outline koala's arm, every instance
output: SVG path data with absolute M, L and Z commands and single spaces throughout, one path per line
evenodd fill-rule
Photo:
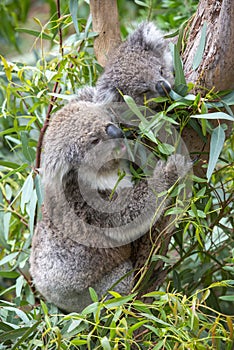
M 165 162 L 161 161 L 157 162 L 153 175 L 147 182 L 143 180 L 129 188 L 124 188 L 117 191 L 114 200 L 110 200 L 110 191 L 99 191 L 91 186 L 84 185 L 84 194 L 88 194 L 87 198 L 80 194 L 79 185 L 77 181 L 77 174 L 70 172 L 69 177 L 66 178 L 64 189 L 65 196 L 69 201 L 68 211 L 69 221 L 72 224 L 68 232 L 73 232 L 75 239 L 83 239 L 77 236 L 75 227 L 79 225 L 78 220 L 80 217 L 80 208 L 82 208 L 82 220 L 85 230 L 84 240 L 88 237 L 93 244 L 102 244 L 107 247 L 123 244 L 128 244 L 150 230 L 163 213 L 169 201 L 167 193 L 167 190 L 175 184 L 179 178 L 183 178 L 187 174 L 191 168 L 191 164 L 186 158 L 181 155 L 173 155 Z M 63 210 L 56 216 L 60 218 Z M 100 232 L 103 238 L 100 241 Z M 98 228 L 96 231 L 92 228 Z
M 119 227 L 114 232 L 110 231 L 110 237 L 127 243 L 136 239 L 153 228 L 157 221 L 163 214 L 167 205 L 171 201 L 167 191 L 181 179 L 185 177 L 191 171 L 192 163 L 183 156 L 179 154 L 169 156 L 167 162 L 162 161 L 158 161 L 154 170 L 153 176 L 148 180 L 148 184 L 144 181 L 140 181 L 134 188 L 128 191 L 126 197 L 125 195 L 127 205 L 118 213 L 113 214 L 113 219 Z

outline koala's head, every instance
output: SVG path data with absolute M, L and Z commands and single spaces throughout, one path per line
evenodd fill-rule
M 142 23 L 112 55 L 108 61 L 103 74 L 99 79 L 97 83 L 97 90 L 95 96 L 95 101 L 103 103 L 118 102 L 122 101 L 122 95 L 129 95 L 139 104 L 143 104 L 145 100 L 160 96 L 164 96 L 170 91 L 174 81 L 172 59 L 170 52 L 161 32 L 157 30 L 153 23 Z
M 109 112 L 103 106 L 92 103 L 80 101 L 80 102 L 73 101 L 61 109 L 52 119 L 45 137 L 44 148 L 43 175 L 44 183 L 51 184 L 61 182 L 66 174 L 72 170 L 77 171 L 81 164 L 87 171 L 87 177 L 89 171 L 94 173 L 100 170 L 103 172 L 109 172 L 118 169 L 119 161 L 119 152 L 124 152 L 123 134 L 121 129 L 113 123 Z

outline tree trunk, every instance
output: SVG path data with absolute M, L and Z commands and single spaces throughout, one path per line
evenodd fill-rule
M 186 81 L 191 82 L 195 84 L 195 90 L 212 89 L 216 91 L 228 90 L 234 89 L 234 57 L 233 53 L 234 41 L 234 11 L 233 0 L 222 0 L 218 1 L 208 0 L 200 0 L 196 13 L 190 22 L 188 28 L 189 34 L 186 43 L 186 48 L 182 56 Z M 196 167 L 194 169 L 195 174 L 201 177 L 205 175 L 205 170 L 200 166 L 208 160 L 209 150 L 209 137 L 205 145 L 195 131 L 191 128 L 187 127 L 183 132 L 182 137 L 188 148 L 189 152 L 195 155 L 202 152 Z M 199 66 L 195 69 L 193 69 L 194 58 L 198 50 L 204 24 L 207 26 L 205 40 L 205 45 L 203 54 Z M 224 121 L 229 127 L 227 133 L 230 133 L 232 122 Z M 219 121 L 211 121 L 215 128 Z
M 98 33 L 98 37 L 95 39 L 94 46 L 95 55 L 96 55 L 98 63 L 102 66 L 106 66 L 105 65 L 108 55 L 115 47 L 119 45 L 121 41 L 120 32 L 120 28 L 119 24 L 118 15 L 117 0 L 90 0 L 90 10 L 92 15 L 93 31 Z
M 216 92 L 218 90 L 234 89 L 234 57 L 233 53 L 234 43 L 234 7 L 233 0 L 222 0 L 218 1 L 208 0 L 201 0 L 196 13 L 190 25 L 190 30 L 185 51 L 183 54 L 183 58 L 186 80 L 197 84 L 209 89 L 215 87 Z M 206 40 L 205 47 L 201 63 L 195 71 L 192 67 L 193 60 L 198 48 L 204 23 L 207 23 Z

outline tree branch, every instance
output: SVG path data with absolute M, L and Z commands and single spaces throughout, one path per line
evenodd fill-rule
M 90 10 L 92 15 L 93 27 L 93 31 L 99 33 L 98 37 L 94 40 L 94 48 L 95 54 L 100 65 L 105 66 L 106 61 L 109 54 L 115 47 L 119 45 L 121 41 L 120 32 L 120 28 L 119 24 L 118 15 L 117 0 L 90 0 Z

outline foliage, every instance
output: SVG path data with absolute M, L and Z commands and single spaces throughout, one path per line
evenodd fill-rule
M 17 39 L 15 35 L 15 28 L 18 24 L 20 22 L 25 22 L 25 21 L 27 17 L 30 4 L 30 0 L 22 0 L 24 1 L 18 0 L 15 1 L 11 0 L 3 0 L 0 4 L 0 14 L 2 21 L 0 29 L 0 33 L 1 41 L 10 42 L 16 46 L 18 49 L 17 40 Z
M 147 12 L 147 19 L 149 20 L 153 17 L 157 22 L 158 26 L 165 30 L 178 29 L 179 26 L 190 17 L 192 16 L 196 9 L 199 0 L 189 0 L 185 1 L 175 0 L 148 0 L 144 1 L 134 0 L 135 4 L 139 5 L 139 16 L 145 20 Z
M 41 49 L 32 64 L 14 62 L 1 56 L 0 77 L 0 134 L 1 138 L 0 161 L 0 243 L 1 247 L 0 260 L 1 269 L 0 273 L 1 315 L 0 329 L 1 349 L 67 349 L 128 349 L 132 348 L 141 349 L 232 349 L 234 345 L 233 338 L 233 287 L 234 279 L 233 210 L 234 146 L 232 137 L 223 140 L 227 121 L 233 118 L 230 106 L 234 104 L 234 92 L 192 94 L 192 84 L 186 85 L 178 52 L 174 47 L 176 82 L 175 90 L 169 97 L 156 99 L 161 108 L 150 122 L 141 116 L 140 134 L 148 138 L 156 137 L 156 129 L 162 127 L 166 120 L 176 124 L 180 133 L 187 126 L 195 128 L 203 140 L 211 134 L 211 150 L 208 164 L 203 164 L 207 178 L 193 177 L 194 185 L 190 204 L 179 212 L 180 207 L 170 208 L 178 217 L 177 228 L 167 256 L 151 255 L 151 261 L 163 260 L 167 277 L 160 290 L 150 293 L 152 300 L 149 304 L 136 299 L 136 294 L 124 297 L 112 292 L 112 298 L 98 302 L 95 291 L 90 290 L 93 303 L 80 314 L 61 315 L 55 307 L 38 299 L 28 277 L 28 259 L 35 220 L 40 214 L 39 208 L 42 202 L 40 180 L 38 173 L 40 150 L 37 143 L 50 116 L 75 94 L 78 88 L 86 84 L 93 85 L 101 70 L 94 58 L 92 40 L 95 35 L 90 28 L 90 19 L 78 18 L 78 30 L 74 33 L 72 18 L 76 18 L 76 12 L 69 16 L 67 5 L 59 18 L 53 16 L 48 28 L 39 30 Z M 138 13 L 146 18 L 155 15 L 151 6 L 168 6 L 165 12 L 169 16 L 177 0 L 159 3 L 135 1 Z M 158 143 L 155 152 L 164 159 L 170 152 L 167 145 Z M 126 98 L 130 108 L 139 116 L 139 111 L 131 100 Z M 211 120 L 219 118 L 218 127 L 211 125 Z M 53 49 L 47 52 L 47 41 Z M 38 33 L 31 30 L 31 35 L 38 37 Z M 64 33 L 70 33 L 65 40 Z
M 19 349 L 34 349 L 38 348 L 53 349 L 102 349 L 107 350 L 116 349 L 189 349 L 193 350 L 220 349 L 231 350 L 233 345 L 233 329 L 232 318 L 221 314 L 217 312 L 211 315 L 207 314 L 207 308 L 205 301 L 211 289 L 205 289 L 189 297 L 173 292 L 153 292 L 147 295 L 155 300 L 149 305 L 135 299 L 135 294 L 123 298 L 117 293 L 112 292 L 112 299 L 98 302 L 94 290 L 90 291 L 94 302 L 87 307 L 81 314 L 70 314 L 65 316 L 58 313 L 54 307 L 41 301 L 41 307 L 27 312 L 18 308 L 13 304 L 4 302 L 2 311 L 0 328 L 2 341 L 6 344 L 4 348 Z

